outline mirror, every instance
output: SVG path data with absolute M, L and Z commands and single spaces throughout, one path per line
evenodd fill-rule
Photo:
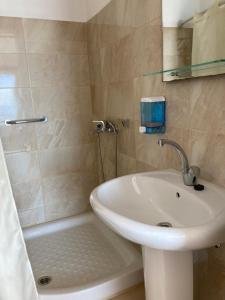
M 162 16 L 163 38 L 163 80 L 168 81 L 205 76 L 221 74 L 225 74 L 225 0 L 162 0 Z

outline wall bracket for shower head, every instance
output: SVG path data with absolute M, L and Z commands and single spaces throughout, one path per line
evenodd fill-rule
M 110 133 L 116 133 L 116 134 L 118 133 L 118 129 L 116 125 L 111 121 L 107 120 L 93 120 L 95 121 L 91 121 L 95 124 L 95 131 L 98 133 L 105 133 L 103 132 Z

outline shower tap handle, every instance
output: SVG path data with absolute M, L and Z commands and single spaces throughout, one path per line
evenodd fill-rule
M 106 121 L 102 120 L 94 120 L 91 122 L 95 124 L 95 128 L 97 132 L 104 132 L 106 129 Z

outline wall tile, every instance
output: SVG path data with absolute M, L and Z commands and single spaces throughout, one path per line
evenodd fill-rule
M 92 115 L 91 102 L 91 95 L 89 86 L 79 87 L 68 87 L 57 85 L 58 86 L 53 85 L 46 87 L 32 88 L 32 95 L 34 102 L 34 110 L 37 115 L 47 115 L 50 121 L 57 119 L 64 119 L 68 120 L 70 119 L 74 119 L 77 114 Z
M 47 149 L 69 147 L 76 146 L 80 144 L 86 144 L 94 141 L 95 138 L 91 121 L 92 120 L 91 116 L 87 115 L 81 115 L 77 114 L 74 118 L 69 120 L 63 119 L 57 119 L 53 120 L 49 119 L 48 123 L 36 126 L 37 139 L 38 149 Z
M 37 152 L 18 152 L 20 153 L 10 154 L 6 154 L 6 161 L 9 173 L 9 176 L 12 184 L 14 184 L 21 183 L 41 178 L 40 177 L 40 172 Z
M 0 19 L 0 53 L 24 53 L 25 51 L 25 47 L 24 36 L 23 31 L 22 20 L 18 18 L 14 18 L 2 17 Z
M 28 124 L 26 125 L 22 125 L 4 126 L 4 125 L 0 127 L 0 134 L 3 146 L 5 153 L 19 152 L 24 151 L 33 151 L 37 150 L 37 144 L 35 126 L 32 124 Z
M 27 41 L 26 42 L 27 52 L 30 53 L 39 53 L 37 54 L 44 53 L 57 53 L 72 54 L 83 55 L 87 54 L 87 44 L 86 42 L 74 41 L 59 41 L 61 40 L 53 41 L 50 40 L 42 42 L 38 41 L 29 40 Z
M 35 128 L 33 124 L 26 125 L 4 126 L 4 120 L 13 120 L 18 119 L 31 118 L 35 117 L 30 90 L 22 88 L 12 89 L 0 89 L 0 118 L 1 122 L 0 130 L 0 134 L 5 152 L 22 151 L 29 151 L 37 149 L 36 144 Z
M 181 163 L 176 151 L 171 147 L 160 148 L 157 143 L 159 135 L 144 135 L 137 132 L 140 125 L 140 101 L 141 97 L 165 96 L 167 100 L 167 129 L 166 134 L 159 136 L 174 140 L 182 146 L 187 154 L 191 164 L 200 166 L 202 177 L 225 187 L 224 135 L 225 121 L 224 97 L 225 89 L 225 76 L 202 78 L 168 83 L 162 82 L 162 76 L 154 76 L 144 77 L 143 74 L 152 71 L 162 69 L 162 42 L 161 21 L 161 1 L 155 0 L 126 0 L 113 0 L 90 21 L 87 28 L 88 46 L 92 90 L 92 106 L 96 116 L 101 119 L 108 118 L 116 121 L 121 118 L 129 118 L 131 124 L 129 129 L 120 128 L 118 139 L 118 174 L 122 175 L 139 172 L 172 168 L 181 170 Z M 207 260 L 195 262 L 195 300 L 224 300 L 224 263 L 220 261 L 224 256 L 224 249 L 222 248 L 218 258 L 209 253 L 209 265 Z M 108 137 L 104 136 L 101 141 L 104 164 L 104 169 L 106 180 L 115 177 L 115 155 L 113 141 Z M 101 174 L 101 167 L 99 163 L 99 174 Z
M 138 28 L 135 32 L 133 36 L 132 45 L 130 45 L 130 51 L 133 51 L 133 64 L 135 68 L 135 75 L 141 76 L 145 73 L 149 72 L 149 70 L 159 70 L 162 64 L 161 59 L 162 55 L 161 54 L 161 41 L 162 35 L 161 28 L 158 26 L 148 25 Z M 157 56 L 154 54 L 157 53 Z
M 16 203 L 17 209 L 20 211 L 24 211 L 24 210 L 37 208 L 43 206 L 43 195 L 42 191 L 41 180 L 37 179 L 39 180 L 35 180 L 16 184 L 15 183 L 12 187 L 14 196 Z
M 45 221 L 44 208 L 45 207 L 38 207 L 38 208 L 27 210 L 27 209 L 23 211 L 19 211 L 19 215 L 20 223 L 22 227 L 26 227 L 39 224 L 44 222 Z
M 79 213 L 87 207 L 88 195 L 81 193 L 80 186 L 85 186 L 86 194 L 96 183 L 96 175 L 93 171 L 96 167 L 96 157 L 95 136 L 92 129 L 92 107 L 89 80 L 89 68 L 87 52 L 87 38 L 86 25 L 82 23 L 0 17 L 0 86 L 0 136 L 2 140 L 15 199 L 18 209 L 22 226 L 27 226 Z M 48 116 L 48 123 L 28 124 L 6 127 L 3 121 L 7 119 L 17 119 L 32 118 L 42 116 Z M 46 191 L 46 183 L 49 179 L 47 186 L 54 188 L 48 192 L 48 201 L 43 202 L 43 186 Z M 55 188 L 59 195 L 65 196 L 64 201 L 59 202 L 59 198 L 54 200 L 50 197 L 55 197 Z M 80 180 L 80 172 L 89 172 Z M 57 182 L 55 175 L 64 175 Z M 72 175 L 75 170 L 77 179 Z M 74 191 L 78 192 L 74 198 Z M 46 181 L 42 179 L 47 177 Z
M 24 31 L 26 40 L 30 40 L 34 41 L 36 40 L 45 41 L 49 40 L 56 41 L 62 40 L 65 41 L 67 40 L 72 41 L 86 41 L 86 26 L 82 23 L 75 22 L 59 21 L 48 20 L 28 19 L 23 19 Z
M 45 199 L 45 209 L 46 219 L 49 220 L 55 219 L 64 216 L 72 215 L 76 213 L 80 213 L 87 209 L 89 202 L 89 196 L 91 191 L 97 183 L 97 179 L 92 174 L 88 173 L 72 173 L 74 174 L 56 176 L 56 177 L 45 178 L 43 183 Z
M 95 159 L 95 149 L 93 144 L 85 144 L 87 145 L 82 145 L 74 147 L 70 147 L 43 151 L 40 152 L 40 161 L 41 173 L 42 177 L 46 177 L 75 172 L 84 171 L 91 171 L 95 169 L 96 164 Z
M 29 89 L 21 88 L 14 89 L 10 88 L 11 89 L 0 89 L 0 118 L 1 120 L 10 119 L 17 119 L 30 118 L 34 117 L 33 105 L 32 102 L 31 94 Z
M 108 90 L 107 86 L 99 86 L 93 85 L 91 86 L 91 90 L 92 110 L 93 114 L 96 119 L 101 119 L 101 118 L 105 119 L 106 112 L 106 108 L 107 100 Z
M 25 87 L 29 87 L 29 79 L 28 74 L 27 63 L 25 54 L 19 54 L 15 53 L 15 54 L 2 53 L 0 56 L 0 88 L 6 88 Z
M 36 87 L 44 86 L 53 84 L 57 85 L 59 84 L 63 84 L 66 86 L 74 86 L 89 85 L 89 76 L 88 59 L 86 55 L 76 55 L 54 54 L 28 54 L 28 61 L 30 70 L 31 86 Z

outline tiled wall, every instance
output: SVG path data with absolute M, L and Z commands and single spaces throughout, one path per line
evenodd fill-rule
M 19 119 L 45 116 L 49 119 L 48 123 L 42 123 L 5 127 L 1 122 L 0 131 L 13 191 L 22 225 L 26 226 L 51 220 L 79 213 L 85 210 L 88 204 L 90 191 L 96 184 L 95 150 L 94 137 L 91 130 L 90 123 L 92 119 L 86 30 L 85 24 L 79 23 L 10 18 L 0 17 L 0 121 L 7 119 Z
M 139 134 L 138 129 L 140 122 L 139 102 L 141 97 L 165 95 L 167 99 L 167 132 L 165 136 L 176 141 L 182 145 L 187 153 L 191 163 L 200 166 L 202 173 L 202 177 L 221 185 L 225 186 L 225 76 L 212 77 L 168 83 L 162 83 L 161 76 L 155 77 L 142 77 L 145 72 L 161 69 L 162 63 L 161 0 L 112 0 L 100 13 L 88 23 L 88 45 L 90 69 L 93 111 L 96 118 L 107 118 L 115 120 L 122 118 L 127 118 L 131 121 L 129 129 L 123 129 L 119 135 L 119 155 L 118 167 L 120 175 L 141 171 L 171 168 L 180 169 L 180 161 L 175 151 L 169 147 L 158 148 L 157 141 L 158 137 Z M 196 299 L 207 300 L 224 300 L 225 290 L 225 247 L 218 249 L 212 249 L 208 252 L 209 260 L 205 258 L 207 253 L 197 253 L 200 258 L 195 268 L 196 282 Z M 113 177 L 112 167 L 113 157 L 113 147 L 109 147 L 110 143 L 103 140 L 105 168 L 108 178 Z M 110 140 L 113 146 L 113 136 Z

